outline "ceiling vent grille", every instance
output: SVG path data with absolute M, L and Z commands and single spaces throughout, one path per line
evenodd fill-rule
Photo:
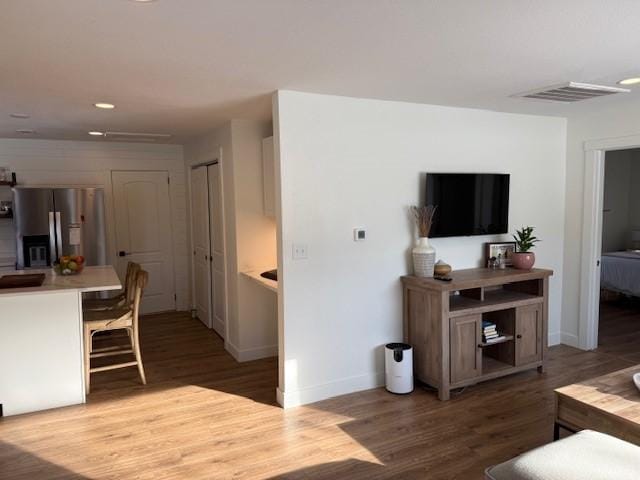
M 108 131 L 104 133 L 104 137 L 110 139 L 114 140 L 143 141 L 152 142 L 160 140 L 165 140 L 171 138 L 172 135 L 168 134 L 148 133 L 124 132 L 118 132 Z
M 548 87 L 514 95 L 512 96 L 529 99 L 555 102 L 568 103 L 621 93 L 629 93 L 630 89 L 582 83 L 570 82 L 569 83 Z

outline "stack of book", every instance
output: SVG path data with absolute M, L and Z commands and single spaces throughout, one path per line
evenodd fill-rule
M 483 320 L 482 324 L 483 332 L 483 339 L 484 343 L 490 344 L 491 343 L 495 343 L 505 339 L 505 336 L 498 333 L 496 324 L 489 321 Z

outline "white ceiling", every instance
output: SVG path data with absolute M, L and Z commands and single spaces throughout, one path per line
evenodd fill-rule
M 86 138 L 89 129 L 171 134 L 175 143 L 208 130 L 230 117 L 269 117 L 271 92 L 280 88 L 332 94 L 493 109 L 502 111 L 566 115 L 640 97 L 640 87 L 630 95 L 595 99 L 568 106 L 510 98 L 511 94 L 572 80 L 610 84 L 626 76 L 640 73 L 640 2 L 636 0 L 432 0 L 157 0 L 147 4 L 124 0 L 5 0 L 0 7 L 0 137 L 17 137 L 16 128 L 35 128 L 38 134 L 29 138 Z M 97 100 L 116 103 L 116 111 L 101 111 L 92 107 Z M 9 118 L 14 112 L 31 114 L 27 120 Z

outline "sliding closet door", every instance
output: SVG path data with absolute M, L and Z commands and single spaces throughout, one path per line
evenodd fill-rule
M 212 290 L 211 279 L 211 272 L 209 204 L 208 167 L 200 166 L 191 170 L 191 196 L 192 218 L 193 252 L 194 284 L 195 304 L 197 316 L 207 327 L 212 328 L 211 311 L 211 294 Z
M 224 339 L 226 335 L 226 299 L 225 276 L 225 255 L 222 189 L 219 164 L 208 165 L 209 208 L 210 220 L 211 256 L 212 278 L 213 287 L 212 292 L 212 306 L 213 328 Z

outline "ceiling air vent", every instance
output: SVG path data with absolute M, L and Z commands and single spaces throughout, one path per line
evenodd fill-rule
M 620 93 L 630 93 L 629 89 L 614 87 L 572 82 L 558 85 L 514 95 L 512 96 L 537 100 L 567 103 L 573 102 Z
M 104 133 L 104 137 L 112 140 L 143 141 L 151 142 L 161 140 L 165 140 L 171 138 L 170 134 L 147 133 L 125 132 L 118 132 L 108 131 Z

